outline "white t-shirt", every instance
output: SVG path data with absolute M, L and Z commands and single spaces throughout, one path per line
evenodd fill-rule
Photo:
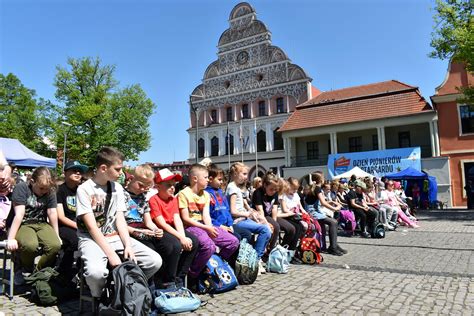
M 300 198 L 299 194 L 295 193 L 290 195 L 288 194 L 283 194 L 282 199 L 285 203 L 288 210 L 292 211 L 294 208 L 299 207 L 300 203 Z
M 244 205 L 243 199 L 243 195 L 241 189 L 237 186 L 235 182 L 230 182 L 227 187 L 226 190 L 226 195 L 229 202 L 230 203 L 231 196 L 235 194 L 236 198 L 235 204 L 236 208 L 237 211 L 242 212 L 246 212 Z M 245 217 L 237 217 L 239 218 L 234 218 L 234 223 L 235 223 L 243 219 L 245 219 Z
M 81 219 L 81 215 L 89 213 L 93 213 L 99 228 L 104 236 L 116 239 L 120 238 L 117 233 L 116 220 L 116 216 L 117 212 L 124 212 L 126 208 L 124 193 L 123 188 L 119 183 L 111 182 L 112 186 L 112 194 L 108 211 L 104 210 L 107 192 L 107 186 L 103 186 L 96 184 L 91 178 L 78 187 L 76 195 L 77 205 L 77 210 L 78 236 L 90 237 L 90 235 Z

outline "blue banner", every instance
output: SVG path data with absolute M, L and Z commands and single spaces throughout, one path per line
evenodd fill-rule
M 383 150 L 360 152 L 333 154 L 328 156 L 328 170 L 331 177 L 341 174 L 350 170 L 355 167 L 358 167 L 366 172 L 378 177 L 401 171 L 409 167 L 421 171 L 421 152 L 420 147 L 415 147 L 413 148 L 404 148 Z

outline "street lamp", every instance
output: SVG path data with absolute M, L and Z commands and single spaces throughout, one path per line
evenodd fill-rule
M 192 95 L 189 96 L 189 103 L 191 108 L 195 114 L 196 133 L 195 142 L 196 142 L 195 149 L 195 155 L 196 163 L 198 163 L 199 139 L 198 137 L 199 127 L 199 110 L 197 106 L 195 105 L 193 105 L 192 100 L 193 97 L 201 98 L 202 100 L 203 96 L 190 94 Z
M 64 141 L 63 158 L 63 171 L 65 166 L 66 160 L 66 151 L 67 133 L 68 131 L 65 127 L 64 132 Z M 69 123 L 65 121 L 62 121 L 61 124 L 67 127 L 72 127 L 72 124 Z

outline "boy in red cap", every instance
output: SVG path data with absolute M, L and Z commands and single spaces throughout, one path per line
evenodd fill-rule
M 182 250 L 181 255 L 176 258 L 175 262 L 171 263 L 167 262 L 168 258 L 164 257 L 166 267 L 165 269 L 169 275 L 174 274 L 177 283 L 182 283 L 190 267 L 199 248 L 199 244 L 197 238 L 192 234 L 184 230 L 184 226 L 179 213 L 178 204 L 178 199 L 174 197 L 175 189 L 175 184 L 182 179 L 181 175 L 172 173 L 166 168 L 156 173 L 154 180 L 158 193 L 151 197 L 149 203 L 151 211 L 150 214 L 153 221 L 158 227 L 164 230 L 164 234 L 169 235 L 168 239 L 172 239 L 174 244 Z

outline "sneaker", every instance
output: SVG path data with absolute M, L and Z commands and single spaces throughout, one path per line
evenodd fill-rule
M 14 279 L 14 285 L 20 286 L 25 284 L 25 281 L 22 270 L 20 269 L 16 271 L 15 270 Z
M 364 238 L 370 238 L 370 234 L 368 232 L 364 231 L 365 232 L 361 232 L 361 237 Z
M 393 231 L 395 230 L 395 228 L 389 224 L 385 224 L 383 225 L 386 230 Z
M 297 256 L 293 257 L 290 263 L 293 264 L 303 264 L 303 261 L 297 257 L 295 257 Z
M 327 251 L 328 254 L 338 256 L 342 256 L 343 254 L 342 252 L 336 249 L 329 248 Z
M 265 274 L 266 274 L 266 269 L 262 260 L 261 259 L 259 260 L 258 275 Z
M 338 245 L 336 249 L 340 252 L 344 254 L 347 254 L 348 252 L 348 251 L 342 248 Z

